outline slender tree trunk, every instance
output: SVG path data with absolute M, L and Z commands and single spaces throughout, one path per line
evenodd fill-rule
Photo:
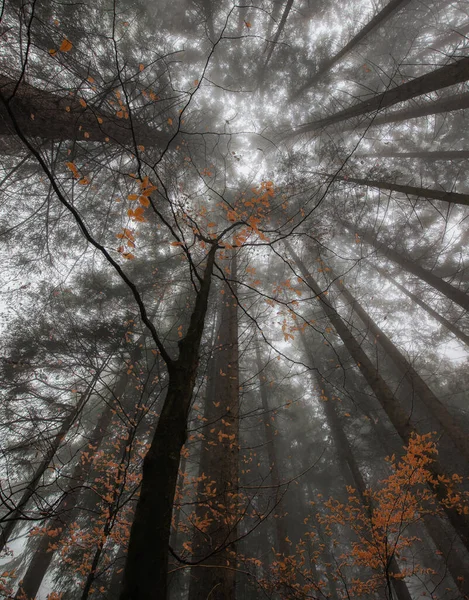
M 235 600 L 236 554 L 235 541 L 238 516 L 239 413 L 238 325 L 237 310 L 237 300 L 234 294 L 236 288 L 224 285 L 222 299 L 221 320 L 217 343 L 219 348 L 215 357 L 215 378 L 212 397 L 208 398 L 206 417 L 208 421 L 201 450 L 200 469 L 202 477 L 206 477 L 205 496 L 195 514 L 209 522 L 206 526 L 198 530 L 194 538 L 192 560 L 199 563 L 191 569 L 191 579 L 189 593 L 189 600 Z M 236 280 L 236 257 L 234 254 L 231 263 L 231 279 Z M 215 490 L 212 494 L 208 492 L 208 488 Z
M 300 259 L 288 243 L 285 243 L 286 248 L 299 268 L 304 280 L 310 288 L 317 296 L 322 308 L 358 367 L 394 427 L 404 442 L 408 443 L 412 434 L 417 431 L 410 418 L 379 373 L 357 340 L 348 328 L 338 313 L 330 303 Z M 430 468 L 434 477 L 440 482 L 431 487 L 442 504 L 442 508 L 467 549 L 469 549 L 469 524 L 467 516 L 450 509 L 443 503 L 448 492 L 443 480 L 444 472 L 436 459 Z
M 140 493 L 131 530 L 120 600 L 154 600 L 157 593 L 162 600 L 166 599 L 169 542 L 171 526 L 172 511 L 182 449 L 187 435 L 187 420 L 197 371 L 199 350 L 206 314 L 217 245 L 214 243 L 209 253 L 203 279 L 200 284 L 187 333 L 179 342 L 179 355 L 177 360 L 167 360 L 169 378 L 166 398 L 150 448 L 143 462 L 143 474 Z
M 293 5 L 293 0 L 287 0 L 286 5 L 276 32 L 273 41 L 269 42 L 270 46 L 267 55 L 262 71 L 261 76 L 261 80 L 263 80 L 264 74 L 276 45 L 281 34 L 284 28 L 289 14 Z
M 438 313 L 425 302 L 416 295 L 408 290 L 397 281 L 385 270 L 380 267 L 374 265 L 374 268 L 384 277 L 390 281 L 402 292 L 437 321 L 445 327 L 452 333 L 462 342 L 469 347 L 469 336 L 467 335 L 452 323 Z
M 403 9 L 411 0 L 392 0 L 365 25 L 343 48 L 332 57 L 326 60 L 319 67 L 315 74 L 304 84 L 298 90 L 292 97 L 291 101 L 295 100 L 306 91 L 318 82 L 336 64 L 345 56 L 355 49 L 368 35 L 382 25 L 392 16 L 397 12 Z
M 42 461 L 37 467 L 33 477 L 24 491 L 13 512 L 9 514 L 2 521 L 7 523 L 2 530 L 0 537 L 0 553 L 2 552 L 7 543 L 16 524 L 21 520 L 26 506 L 31 498 L 33 497 L 41 479 L 60 446 L 76 419 L 80 414 L 90 397 L 104 368 L 108 362 L 109 358 L 107 358 L 96 373 L 74 410 L 65 419 L 59 431 L 56 435 Z
M 353 183 L 369 187 L 397 192 L 411 196 L 428 199 L 434 199 L 444 201 L 451 203 L 469 206 L 469 194 L 464 194 L 433 189 L 415 187 L 408 185 L 402 185 L 385 181 L 371 180 L 363 178 L 346 177 L 330 175 L 328 176 L 332 178 L 349 183 Z
M 469 77 L 469 58 L 464 58 L 450 64 L 388 90 L 373 97 L 329 116 L 299 127 L 286 136 L 295 135 L 316 131 L 330 125 L 338 123 L 351 118 L 382 110 L 386 108 L 422 95 L 437 91 L 453 85 L 467 81 Z
M 276 503 L 280 503 L 280 485 L 281 481 L 278 468 L 279 461 L 278 460 L 273 432 L 272 422 L 269 418 L 270 410 L 268 399 L 268 392 L 264 381 L 262 381 L 262 375 L 263 367 L 260 352 L 258 336 L 256 334 L 256 363 L 263 413 L 263 419 L 264 431 L 267 444 L 267 451 L 272 485 L 275 489 L 276 497 Z M 287 541 L 286 543 L 287 533 L 285 519 L 279 516 L 275 520 L 275 526 L 277 541 L 277 548 L 281 555 L 288 556 L 290 551 Z
M 469 158 L 469 151 L 456 150 L 454 151 L 424 151 L 404 152 L 400 152 L 393 150 L 384 149 L 378 151 L 375 153 L 358 153 L 354 155 L 357 158 L 367 157 L 376 158 L 392 157 L 393 158 L 417 158 L 429 161 L 450 160 L 463 160 Z
M 401 372 L 412 388 L 417 393 L 427 408 L 440 424 L 441 431 L 444 431 L 465 460 L 469 463 L 469 437 L 460 428 L 453 417 L 409 362 L 380 327 L 375 323 L 366 311 L 331 269 L 330 273 L 333 278 L 333 285 L 341 292 L 353 311 L 358 315 L 367 330 L 377 341 Z
M 446 297 L 467 310 L 469 310 L 469 295 L 463 291 L 453 286 L 423 267 L 422 267 L 414 261 L 403 256 L 395 250 L 386 246 L 377 240 L 374 234 L 370 231 L 354 226 L 356 233 L 365 241 L 370 244 L 382 253 L 387 258 L 396 263 L 408 272 L 418 277 Z M 343 226 L 351 231 L 350 224 L 340 220 Z
M 105 408 L 89 438 L 89 442 L 85 449 L 81 452 L 71 477 L 72 486 L 62 499 L 57 508 L 57 516 L 47 523 L 47 529 L 56 533 L 52 538 L 48 533 L 42 535 L 41 540 L 17 592 L 15 599 L 20 600 L 35 598 L 45 575 L 54 557 L 55 551 L 48 548 L 52 544 L 58 549 L 58 544 L 67 530 L 72 518 L 73 510 L 76 506 L 83 486 L 91 469 L 94 456 L 100 445 L 105 434 L 108 429 L 113 417 L 112 404 Z
M 354 456 L 353 452 L 343 428 L 334 405 L 332 401 L 327 401 L 322 404 L 328 426 L 330 430 L 338 456 L 339 465 L 341 469 L 343 478 L 347 485 L 351 485 L 357 489 L 361 501 L 371 518 L 372 508 L 365 493 L 366 485 Z M 412 600 L 412 597 L 405 582 L 399 577 L 401 572 L 395 557 L 391 555 L 389 563 L 389 573 L 397 577 L 392 577 L 392 581 L 398 600 Z M 311 365 L 315 363 L 305 338 L 304 332 L 300 331 L 300 335 L 304 346 L 305 352 L 309 359 Z M 325 380 L 319 381 L 317 375 L 313 375 L 318 389 L 327 389 L 328 386 Z

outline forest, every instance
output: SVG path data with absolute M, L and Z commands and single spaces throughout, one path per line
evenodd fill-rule
M 22 600 L 469 600 L 469 4 L 464 0 L 74 0 L 3 0 L 0 6 L 0 598 Z

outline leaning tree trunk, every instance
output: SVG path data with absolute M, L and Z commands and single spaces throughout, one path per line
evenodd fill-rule
M 378 273 L 389 280 L 394 285 L 403 293 L 424 310 L 437 321 L 445 327 L 452 333 L 462 342 L 469 347 L 469 336 L 467 335 L 452 323 L 441 315 L 415 294 L 408 290 L 397 281 L 387 272 L 379 266 L 374 265 L 374 267 Z
M 59 431 L 56 435 L 43 459 L 36 469 L 33 477 L 28 484 L 20 499 L 16 504 L 15 509 L 2 520 L 6 525 L 2 530 L 0 536 L 0 553 L 3 551 L 9 539 L 16 524 L 21 520 L 26 506 L 35 493 L 41 479 L 64 439 L 77 418 L 81 413 L 92 394 L 98 380 L 109 359 L 107 358 L 96 373 L 77 405 L 70 413 L 63 422 Z
M 358 341 L 353 335 L 340 316 L 330 303 L 303 263 L 288 243 L 286 241 L 285 246 L 300 270 L 304 280 L 317 297 L 323 310 L 355 362 L 397 432 L 406 445 L 417 430 L 412 423 L 411 419 L 392 392 L 390 388 L 378 372 Z M 449 520 L 466 548 L 469 550 L 469 521 L 466 515 L 461 514 L 445 505 L 445 499 L 448 493 L 444 480 L 444 471 L 436 459 L 429 468 L 438 484 L 434 484 L 432 488 Z
M 378 126 L 407 121 L 416 118 L 438 114 L 443 114 L 469 108 L 469 93 L 462 93 L 451 96 L 438 99 L 440 100 L 426 102 L 418 106 L 414 106 L 399 110 L 375 117 L 370 121 L 363 121 L 362 126 Z M 351 123 L 342 126 L 342 131 L 350 131 L 356 129 L 356 125 Z
M 235 600 L 236 556 L 235 541 L 238 517 L 239 409 L 238 327 L 236 288 L 232 285 L 225 284 L 222 293 L 221 322 L 216 342 L 218 347 L 215 357 L 215 380 L 212 388 L 214 396 L 207 397 L 206 424 L 201 450 L 200 474 L 206 476 L 203 492 L 196 510 L 196 516 L 208 521 L 207 527 L 197 529 L 193 542 L 192 562 L 198 563 L 191 570 L 189 600 Z M 231 262 L 231 279 L 236 282 L 236 257 L 234 253 Z
M 410 363 L 385 333 L 373 320 L 363 307 L 335 274 L 331 269 L 330 273 L 333 278 L 333 284 L 343 295 L 350 307 L 359 317 L 365 326 L 367 332 L 374 336 L 377 342 L 391 359 L 430 412 L 438 422 L 442 432 L 444 431 L 465 460 L 469 465 L 469 438 L 466 433 L 462 431 L 449 411 L 440 401 Z
M 428 199 L 435 199 L 455 204 L 459 204 L 469 206 L 469 194 L 464 194 L 433 189 L 416 187 L 408 185 L 403 185 L 381 180 L 372 180 L 364 178 L 358 178 L 334 175 L 328 175 L 331 179 L 343 181 L 347 183 L 352 183 L 374 188 L 398 192 L 410 196 Z
M 452 151 L 423 151 L 401 152 L 393 150 L 386 150 L 382 149 L 374 153 L 355 153 L 355 158 L 360 158 L 364 157 L 377 159 L 386 157 L 399 158 L 414 158 L 423 159 L 428 161 L 451 160 L 461 160 L 469 158 L 469 151 L 458 150 Z
M 74 469 L 70 478 L 71 486 L 60 502 L 56 510 L 57 516 L 47 523 L 47 531 L 42 536 L 38 547 L 21 582 L 15 598 L 21 600 L 35 598 L 56 551 L 50 549 L 51 541 L 58 550 L 60 540 L 66 532 L 71 520 L 81 492 L 91 470 L 94 457 L 107 430 L 112 420 L 113 415 L 112 404 L 105 408 L 89 438 L 89 442 L 83 451 L 79 455 L 77 464 Z M 49 536 L 48 531 L 54 531 L 54 537 Z
M 171 527 L 172 512 L 182 449 L 187 437 L 187 421 L 196 377 L 200 344 L 203 332 L 213 271 L 215 256 L 218 246 L 215 241 L 209 252 L 203 278 L 200 284 L 187 333 L 179 342 L 179 357 L 175 360 L 166 357 L 169 377 L 166 397 L 151 445 L 143 461 L 143 474 L 139 497 L 131 530 L 120 600 L 154 600 L 156 593 L 162 600 L 166 599 L 169 543 Z
M 86 101 L 69 96 L 62 96 L 39 89 L 23 81 L 19 83 L 5 76 L 0 76 L 0 135 L 16 135 L 18 127 L 25 137 L 56 141 L 107 142 L 133 148 L 137 145 L 152 147 L 156 145 L 164 148 L 170 139 L 167 134 L 153 130 L 146 125 L 103 112 L 91 105 L 87 105 Z
M 392 0 L 362 28 L 343 48 L 332 57 L 324 61 L 310 79 L 302 86 L 298 90 L 291 98 L 290 101 L 295 100 L 307 90 L 317 83 L 323 76 L 329 72 L 332 67 L 353 50 L 371 33 L 386 22 L 391 16 L 405 7 L 411 0 Z
M 366 485 L 354 456 L 353 452 L 336 411 L 334 404 L 330 401 L 327 401 L 322 404 L 328 427 L 331 433 L 338 456 L 339 465 L 345 483 L 357 489 L 362 504 L 371 518 L 372 508 L 365 493 Z M 398 600 L 413 600 L 407 586 L 400 576 L 401 572 L 395 556 L 390 557 L 389 570 L 390 574 L 395 576 L 392 581 Z M 304 332 L 300 330 L 300 334 L 303 345 L 311 366 L 314 362 L 310 349 L 306 341 Z M 320 382 L 317 375 L 313 375 L 316 385 L 318 389 L 327 389 L 327 383 L 323 378 Z
M 469 295 L 440 278 L 414 261 L 403 256 L 395 250 L 378 241 L 371 231 L 354 226 L 353 227 L 357 234 L 365 241 L 373 246 L 378 250 L 387 258 L 396 263 L 408 272 L 418 277 L 446 297 L 467 310 L 469 310 Z M 347 229 L 352 230 L 350 224 L 340 220 L 341 224 Z
M 465 81 L 469 80 L 469 58 L 464 58 L 450 64 L 388 90 L 373 97 L 329 116 L 296 128 L 292 133 L 288 133 L 283 137 L 316 131 L 330 125 L 339 123 L 348 119 L 379 111 L 399 103 L 404 102 L 424 94 L 428 94 Z

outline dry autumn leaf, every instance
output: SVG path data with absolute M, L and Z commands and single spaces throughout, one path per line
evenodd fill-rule
M 64 38 L 60 46 L 59 50 L 62 52 L 69 52 L 72 48 L 73 46 L 71 42 L 66 38 Z

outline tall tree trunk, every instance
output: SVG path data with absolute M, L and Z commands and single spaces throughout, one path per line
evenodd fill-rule
M 89 438 L 89 442 L 78 458 L 78 461 L 71 475 L 71 485 L 56 509 L 57 516 L 47 523 L 47 529 L 56 533 L 52 538 L 48 533 L 44 533 L 37 549 L 20 584 L 19 589 L 15 597 L 18 600 L 30 599 L 35 598 L 38 591 L 55 554 L 55 550 L 50 550 L 49 546 L 53 543 L 55 548 L 58 548 L 58 544 L 69 526 L 82 489 L 89 475 L 94 457 L 112 420 L 113 414 L 112 405 L 108 405 L 104 410 Z
M 322 405 L 328 426 L 334 441 L 334 445 L 338 455 L 338 460 L 344 481 L 347 485 L 351 485 L 357 489 L 361 501 L 371 518 L 372 508 L 365 493 L 366 485 L 355 458 L 351 447 L 342 426 L 334 405 L 332 401 L 325 401 Z M 397 577 L 392 577 L 392 583 L 397 595 L 398 600 L 412 600 L 412 597 L 405 582 L 399 577 L 401 573 L 400 569 L 395 557 L 391 555 L 389 563 L 389 573 Z M 307 344 L 304 332 L 300 330 L 300 334 L 306 354 L 309 359 L 311 366 L 315 363 L 310 349 Z M 311 370 L 318 389 L 327 389 L 327 382 L 323 379 L 319 380 L 317 375 Z
M 387 384 L 378 372 L 358 341 L 353 335 L 340 316 L 330 303 L 301 260 L 286 241 L 285 245 L 290 255 L 297 265 L 306 283 L 317 296 L 323 310 L 346 347 L 397 432 L 405 443 L 409 443 L 412 433 L 417 431 L 411 420 Z M 432 487 L 437 497 L 442 503 L 442 508 L 465 546 L 469 551 L 469 522 L 467 516 L 450 509 L 444 503 L 444 499 L 447 495 L 447 487 L 441 479 L 444 475 L 444 471 L 436 459 L 429 468 L 437 481 L 440 476 L 439 484 Z
M 160 131 L 152 131 L 148 126 L 112 115 L 106 114 L 81 100 L 70 96 L 61 96 L 37 88 L 22 81 L 18 86 L 16 81 L 4 76 L 0 76 L 0 135 L 16 135 L 16 129 L 12 120 L 12 114 L 21 132 L 27 137 L 36 137 L 47 140 L 59 141 L 72 140 L 95 142 L 108 142 L 130 147 L 136 144 L 152 147 L 156 145 L 164 148 L 169 140 L 168 135 Z
M 378 159 L 379 158 L 387 157 L 398 158 L 417 158 L 429 161 L 450 160 L 463 160 L 469 158 L 469 151 L 458 150 L 452 151 L 424 151 L 402 152 L 387 149 L 383 149 L 373 153 L 355 153 L 355 158 L 369 157 Z
M 189 600 L 235 600 L 236 556 L 235 541 L 238 516 L 239 413 L 238 326 L 236 288 L 225 283 L 222 298 L 221 321 L 217 340 L 218 350 L 215 357 L 215 380 L 213 386 L 213 396 L 208 399 L 206 418 L 208 419 L 201 449 L 200 474 L 215 492 L 209 493 L 205 485 L 204 498 L 199 498 L 200 505 L 195 514 L 208 521 L 207 526 L 198 530 L 194 538 L 192 560 L 199 563 L 191 569 L 191 579 L 189 593 Z M 230 279 L 236 281 L 236 257 L 233 253 Z
M 36 469 L 33 477 L 24 491 L 20 499 L 16 504 L 14 511 L 1 520 L 7 525 L 2 529 L 0 536 L 0 554 L 6 545 L 16 524 L 21 521 L 26 505 L 33 496 L 45 472 L 67 434 L 91 396 L 99 378 L 109 359 L 108 357 L 96 372 L 86 391 L 82 394 L 81 398 L 76 407 L 70 413 L 63 422 L 59 431 L 56 435 L 43 459 Z
M 402 292 L 437 321 L 445 327 L 452 333 L 462 342 L 469 347 L 469 336 L 467 335 L 452 323 L 438 313 L 425 302 L 416 295 L 408 290 L 391 276 L 387 271 L 378 266 L 374 265 L 374 267 L 380 274 L 391 282 Z
M 408 185 L 403 185 L 385 181 L 375 180 L 371 180 L 363 178 L 359 178 L 331 175 L 327 176 L 337 180 L 344 181 L 348 183 L 353 183 L 369 187 L 391 191 L 394 191 L 411 196 L 428 199 L 434 199 L 456 204 L 469 206 L 469 194 L 464 194 L 426 188 L 421 188 Z
M 278 466 L 279 463 L 275 443 L 273 432 L 274 428 L 272 422 L 269 418 L 270 410 L 266 385 L 262 378 L 263 366 L 260 353 L 259 338 L 256 332 L 256 365 L 263 412 L 263 421 L 265 437 L 267 444 L 267 451 L 272 485 L 275 489 L 276 497 L 276 503 L 280 503 L 280 487 L 281 481 Z M 285 520 L 283 516 L 278 516 L 275 520 L 275 526 L 277 541 L 277 549 L 282 555 L 287 556 L 291 553 L 287 541 L 287 533 Z
M 422 95 L 437 91 L 453 85 L 467 81 L 469 77 L 469 58 L 464 58 L 450 64 L 388 90 L 360 103 L 340 111 L 330 116 L 320 119 L 297 128 L 291 133 L 286 134 L 285 137 L 319 130 L 327 126 L 338 123 L 351 118 L 382 110 L 386 108 Z
M 368 35 L 386 22 L 391 16 L 405 7 L 411 0 L 392 0 L 362 28 L 343 48 L 332 57 L 324 61 L 319 67 L 315 74 L 297 90 L 291 98 L 291 101 L 295 100 L 306 91 L 318 82 L 323 76 L 329 72 L 332 67 L 361 43 Z
M 150 448 L 143 462 L 143 473 L 140 493 L 131 530 L 120 600 L 154 600 L 157 593 L 162 600 L 166 597 L 169 543 L 173 503 L 176 488 L 182 448 L 187 436 L 187 420 L 197 372 L 199 349 L 204 327 L 216 251 L 218 247 L 215 242 L 209 251 L 203 279 L 200 284 L 187 333 L 179 342 L 179 355 L 177 361 L 166 358 L 169 377 L 166 397 Z
M 391 112 L 373 118 L 372 122 L 368 121 L 364 121 L 362 125 L 365 126 L 367 125 L 378 126 L 405 121 L 420 117 L 438 114 L 443 114 L 469 108 L 469 93 L 462 93 L 456 95 L 440 98 L 439 100 L 423 103 L 418 106 L 414 106 Z M 351 131 L 357 127 L 353 124 L 345 124 L 342 131 Z
M 330 273 L 333 278 L 333 285 L 341 292 L 353 311 L 358 315 L 367 330 L 377 341 L 401 372 L 412 388 L 418 395 L 428 409 L 439 423 L 442 431 L 444 431 L 465 460 L 469 463 L 469 437 L 459 427 L 454 418 L 447 409 L 440 401 L 410 363 L 385 333 L 373 320 L 362 306 L 340 280 L 331 269 Z
M 378 241 L 372 232 L 353 225 L 353 230 L 365 241 L 370 244 L 382 253 L 387 258 L 398 264 L 405 270 L 418 277 L 446 297 L 467 310 L 469 310 L 469 295 L 438 277 L 430 271 L 421 266 L 414 261 L 403 256 L 395 250 Z M 346 229 L 352 230 L 350 224 L 340 220 Z
M 293 5 L 293 0 L 287 0 L 286 5 L 276 32 L 273 41 L 269 42 L 270 46 L 262 69 L 261 76 L 261 82 L 263 81 L 264 75 L 273 52 L 276 44 L 284 28 L 289 14 Z

